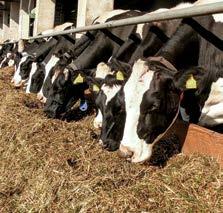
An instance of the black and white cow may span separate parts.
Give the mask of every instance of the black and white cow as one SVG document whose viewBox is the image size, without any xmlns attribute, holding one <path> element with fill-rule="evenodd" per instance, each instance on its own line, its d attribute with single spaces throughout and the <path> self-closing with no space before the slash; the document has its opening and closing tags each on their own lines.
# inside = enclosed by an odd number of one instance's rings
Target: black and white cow
<svg viewBox="0 0 223 213">
<path fill-rule="evenodd" d="M 131 27 L 126 27 L 116 28 L 109 31 L 107 30 L 103 30 L 97 34 L 96 38 L 81 55 L 77 59 L 73 61 L 73 71 L 78 70 L 86 69 L 95 67 L 98 63 L 102 61 L 106 61 L 110 56 L 115 57 L 120 60 L 128 62 L 131 58 L 132 63 L 138 58 L 142 56 L 147 56 L 155 54 L 157 50 L 161 47 L 163 43 L 167 41 L 169 36 L 173 33 L 178 25 L 179 21 L 176 20 L 172 22 L 172 27 L 166 22 L 162 22 L 162 24 L 153 23 L 153 25 L 151 28 L 151 24 L 142 24 L 135 26 Z M 130 11 L 117 15 L 106 21 L 113 20 L 135 16 L 142 15 L 142 13 L 134 11 Z M 48 103 L 46 108 L 46 112 L 49 112 L 50 104 Z M 180 7 L 187 7 L 191 6 L 191 4 L 185 4 Z M 120 38 L 127 39 L 124 43 Z M 159 12 L 167 9 L 162 9 L 155 12 Z M 132 58 L 131 55 L 134 51 L 134 55 Z M 53 100 L 54 105 L 57 103 Z M 165 30 L 166 34 L 162 32 Z M 121 48 L 118 47 L 122 44 Z M 50 98 L 53 99 L 52 95 Z M 112 14 L 115 12 L 113 10 Z M 55 109 L 55 105 L 53 108 Z M 66 103 L 63 104 L 66 105 Z"/>
<path fill-rule="evenodd" d="M 213 126 L 222 124 L 223 120 L 223 110 L 222 105 L 223 95 L 222 90 L 223 84 L 223 74 L 222 70 L 223 66 L 222 59 L 223 59 L 222 48 L 223 25 L 218 18 L 217 23 L 212 16 L 205 16 L 186 21 L 190 26 L 187 34 L 198 34 L 193 30 L 196 29 L 199 33 L 199 57 L 198 64 L 200 67 L 193 67 L 189 68 L 185 71 L 178 71 L 171 65 L 177 66 L 179 61 L 175 55 L 173 61 L 165 48 L 161 51 L 160 55 L 165 57 L 158 64 L 152 60 L 139 60 L 134 65 L 132 74 L 123 89 L 122 99 L 125 110 L 124 129 L 120 147 L 120 151 L 126 156 L 130 157 L 132 162 L 142 162 L 149 159 L 152 154 L 152 149 L 154 145 L 163 135 L 170 128 L 178 113 L 183 93 L 191 89 L 195 94 L 194 99 L 199 123 L 206 126 Z M 212 33 L 203 33 L 204 28 L 208 29 Z M 183 24 L 182 28 L 189 28 Z M 183 40 L 185 44 L 188 40 Z M 180 45 L 179 40 L 176 45 Z M 171 66 L 167 66 L 170 61 Z M 184 55 L 185 58 L 190 55 Z M 200 117 L 200 109 L 202 109 Z"/>
<path fill-rule="evenodd" d="M 42 45 L 41 51 L 46 41 L 42 39 L 36 39 L 34 42 L 30 43 L 26 43 L 26 45 L 23 44 L 23 48 L 21 50 L 20 43 L 18 49 L 20 50 L 16 53 L 15 64 L 15 72 L 11 82 L 13 83 L 15 87 L 21 87 L 28 77 L 30 72 L 32 63 L 35 57 L 36 51 L 38 51 L 39 46 Z"/>
<path fill-rule="evenodd" d="M 7 66 L 12 66 L 14 65 L 14 61 L 15 55 L 17 51 L 18 45 L 17 47 L 17 43 L 13 41 L 9 41 L 9 43 L 3 43 L 0 47 L 0 68 L 3 68 Z"/>
<path fill-rule="evenodd" d="M 130 36 L 136 30 L 136 26 L 128 26 L 124 27 L 115 28 L 110 30 L 104 30 L 96 32 L 95 38 L 88 46 L 69 66 L 71 68 L 64 70 L 67 72 L 71 72 L 70 75 L 74 78 L 79 73 L 75 73 L 75 70 L 79 70 L 90 69 L 96 67 L 99 62 L 103 61 L 107 61 L 118 49 L 124 42 L 124 40 Z M 47 101 L 45 109 L 45 112 L 51 115 L 55 115 L 55 117 L 59 115 L 59 113 L 63 113 L 66 108 L 67 110 L 67 104 L 71 102 L 68 98 L 64 98 L 65 96 L 67 97 L 65 93 L 61 93 L 67 91 L 65 87 L 69 85 L 65 80 L 64 85 L 57 83 L 62 81 L 59 79 L 65 79 L 63 69 L 56 77 L 50 90 L 51 95 Z M 131 17 L 141 15 L 141 13 L 137 11 L 128 11 L 121 14 L 114 16 L 110 19 L 107 19 L 108 21 L 111 20 L 121 19 L 125 17 Z M 63 101 L 55 101 L 55 95 L 56 97 L 55 89 L 59 86 L 61 92 L 60 96 Z M 52 110 L 56 111 L 58 113 L 53 113 Z M 58 106 L 61 110 L 56 110 Z M 114 11 L 110 12 L 113 16 Z"/>
<path fill-rule="evenodd" d="M 19 87 L 23 85 L 23 83 L 27 81 L 27 76 L 29 76 L 31 69 L 33 63 L 37 61 L 38 61 L 38 63 L 43 60 L 47 51 L 55 45 L 55 38 L 57 41 L 57 37 L 54 38 L 50 37 L 51 38 L 43 39 L 36 39 L 30 43 L 20 40 L 19 43 L 18 51 L 16 59 L 16 64 L 15 68 L 16 70 L 14 75 L 12 81 L 13 82 L 15 87 Z M 73 23 L 68 22 L 61 25 L 59 25 L 52 29 L 43 32 L 38 35 L 43 35 L 54 32 L 62 31 L 67 29 L 71 29 L 73 27 Z M 46 44 L 45 46 L 42 44 Z"/>
<path fill-rule="evenodd" d="M 145 24 L 143 27 L 141 40 L 132 51 L 130 51 L 131 45 L 131 39 L 128 39 L 126 43 L 122 46 L 116 55 L 111 58 L 107 64 L 107 66 L 103 64 L 105 72 L 110 73 L 116 73 L 113 71 L 120 71 L 124 73 L 126 77 L 130 75 L 130 71 L 132 66 L 136 60 L 142 57 L 147 57 L 155 55 L 157 52 L 168 40 L 175 31 L 181 20 L 174 20 L 172 21 L 166 21 L 160 22 L 158 27 L 156 23 Z M 107 91 L 114 96 L 117 92 L 117 85 L 109 83 L 108 80 L 104 80 L 109 84 L 104 83 L 102 78 L 102 80 L 100 83 L 101 87 L 103 84 L 103 88 L 110 87 Z M 102 114 L 100 110 L 105 111 L 100 108 L 97 117 L 95 118 L 94 125 L 96 128 L 101 127 L 102 123 Z M 96 97 L 97 99 L 97 105 L 99 102 L 101 107 L 106 107 L 104 102 L 100 104 L 100 99 L 103 100 L 103 98 Z M 106 92 L 102 89 L 99 93 L 103 93 L 106 97 L 107 96 Z M 129 55 L 131 53 L 130 57 L 128 57 L 126 61 L 126 51 Z M 119 86 L 121 86 L 120 83 L 119 81 Z M 138 26 L 141 27 L 143 26 Z"/>
<path fill-rule="evenodd" d="M 38 99 L 45 103 L 47 99 L 49 89 L 51 86 L 52 82 L 51 81 L 52 76 L 53 78 L 53 73 L 56 68 L 56 64 L 60 67 L 60 63 L 65 64 L 67 60 L 63 56 L 62 58 L 56 57 L 54 53 L 55 51 L 56 50 L 52 50 L 49 54 L 47 58 L 50 59 L 47 64 L 45 77 L 44 80 L 43 85 L 41 85 L 41 88 L 37 96 Z M 95 38 L 95 35 L 99 32 L 95 31 L 92 31 L 94 32 L 88 32 L 81 36 L 81 38 L 77 40 L 76 41 L 74 47 L 72 44 L 69 48 L 69 54 L 71 58 L 76 59 L 86 48 Z M 113 16 L 118 15 L 125 12 L 124 10 L 114 10 L 116 11 L 108 12 L 104 13 L 103 15 L 97 18 L 94 22 L 95 23 L 102 23 L 106 21 L 110 16 Z M 35 77 L 33 79 L 34 82 L 39 80 Z M 57 44 L 60 45 L 60 48 L 63 48 L 63 44 Z M 39 72 L 37 71 L 38 74 L 36 76 L 39 76 Z M 28 86 L 32 88 L 32 85 Z M 58 71 L 55 75 L 57 76 Z M 54 78 L 52 81 L 54 81 L 55 77 Z M 59 47 L 55 49 L 59 49 Z"/>
<path fill-rule="evenodd" d="M 44 81 L 46 81 L 51 69 L 58 61 L 61 55 L 65 55 L 67 54 L 70 55 L 67 53 L 65 54 L 66 50 L 68 51 L 68 49 L 73 47 L 75 41 L 76 40 L 71 37 L 67 36 L 59 36 L 50 39 L 47 42 L 51 41 L 54 42 L 51 47 L 51 48 L 46 49 L 49 50 L 43 55 L 42 53 L 42 56 L 43 60 L 32 63 L 32 67 L 26 89 L 26 93 L 42 93 L 43 89 L 42 89 Z"/>
<path fill-rule="evenodd" d="M 119 144 L 122 139 L 124 131 L 125 123 L 131 128 L 131 123 L 130 121 L 132 118 L 127 117 L 127 112 L 132 112 L 125 108 L 125 97 L 132 94 L 132 102 L 137 106 L 141 103 L 137 103 L 137 98 L 140 94 L 133 92 L 140 92 L 144 93 L 140 86 L 138 90 L 136 86 L 130 89 L 132 84 L 137 82 L 137 78 L 141 77 L 140 70 L 142 67 L 139 63 L 135 63 L 132 69 L 133 72 L 124 87 L 121 87 L 117 94 L 107 103 L 106 110 L 104 111 L 102 125 L 101 139 L 105 147 L 112 147 L 117 149 Z M 199 43 L 197 35 L 195 33 L 191 32 L 191 28 L 186 25 L 184 26 L 180 26 L 176 32 L 163 48 L 157 53 L 157 56 L 162 56 L 179 69 L 186 68 L 191 65 L 197 65 L 198 55 L 198 43 Z M 145 79 L 145 83 L 146 83 L 149 77 Z M 144 83 L 144 80 L 140 80 L 140 82 Z M 135 111 L 134 115 L 136 115 L 138 111 Z M 137 120 L 132 122 L 137 123 Z M 193 46 L 193 49 L 190 47 Z"/>
<path fill-rule="evenodd" d="M 176 30 L 176 29 L 180 22 L 180 20 L 175 20 L 173 21 L 165 21 L 158 23 L 151 23 L 147 30 L 147 34 L 143 33 L 144 37 L 138 47 L 135 51 L 130 58 L 128 64 L 115 60 L 115 62 L 113 57 L 108 64 L 108 66 L 104 65 L 104 70 L 108 73 L 114 73 L 114 70 L 119 71 L 121 70 L 126 76 L 130 75 L 131 66 L 135 60 L 141 57 L 148 57 L 154 55 L 160 48 Z M 100 80 L 100 89 L 95 99 L 96 104 L 98 111 L 96 118 L 94 120 L 94 128 L 102 128 L 101 136 L 101 140 L 103 147 L 110 151 L 114 151 L 114 150 L 118 149 L 121 137 L 118 133 L 113 135 L 115 137 L 112 141 L 112 134 L 108 136 L 107 122 L 107 118 L 103 119 L 104 115 L 106 118 L 106 112 L 110 110 L 108 104 L 120 89 L 122 85 L 125 81 L 117 81 L 114 74 L 113 78 L 109 74 L 108 79 L 104 79 Z M 192 5 L 190 3 L 185 5 L 180 5 L 176 7 L 187 7 Z M 128 74 L 125 73 L 128 72 Z M 110 138 L 110 140 L 107 139 Z"/>
</svg>

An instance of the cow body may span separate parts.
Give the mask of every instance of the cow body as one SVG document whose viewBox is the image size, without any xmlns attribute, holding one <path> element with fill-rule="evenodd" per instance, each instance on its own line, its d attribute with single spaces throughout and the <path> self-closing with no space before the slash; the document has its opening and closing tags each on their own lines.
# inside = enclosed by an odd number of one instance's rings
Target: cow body
<svg viewBox="0 0 223 213">
<path fill-rule="evenodd" d="M 126 114 L 124 104 L 124 91 L 121 85 L 113 84 L 114 85 L 104 83 L 99 95 L 96 99 L 96 105 L 98 105 L 99 111 L 97 116 L 94 122 L 94 126 L 102 128 L 101 133 L 101 140 L 105 148 L 111 151 L 118 149 L 121 140 L 123 135 L 124 128 L 124 124 L 123 119 L 125 119 Z M 144 33 L 144 38 L 138 46 L 135 51 L 132 55 L 129 61 L 129 67 L 131 67 L 137 59 L 142 57 L 146 58 L 155 54 L 176 30 L 181 20 L 175 20 L 173 21 L 167 21 L 156 23 L 152 23 L 143 27 L 147 27 L 147 31 L 144 31 L 150 33 Z M 178 32 L 175 37 L 175 41 L 168 45 L 166 49 L 163 50 L 163 52 L 170 52 L 172 47 L 176 46 L 177 42 L 181 43 L 184 39 L 190 41 L 190 44 L 193 45 L 193 39 L 190 34 L 186 37 L 183 37 L 179 34 L 186 34 L 185 30 L 182 32 Z M 187 64 L 196 64 L 197 60 L 195 56 L 192 60 L 193 62 L 186 60 L 184 63 L 180 62 L 179 65 L 187 66 Z M 177 51 L 173 53 L 172 58 L 185 58 Z M 107 96 L 106 92 L 112 93 L 113 97 L 105 102 Z M 190 54 L 188 48 L 184 50 L 184 54 L 195 55 L 197 54 Z M 139 96 L 135 93 L 133 96 L 135 98 Z M 120 110 L 115 110 L 115 114 L 113 108 L 122 109 Z M 113 127 L 111 132 L 110 128 L 111 124 Z M 185 48 L 189 45 L 185 44 Z M 115 70 L 123 70 L 119 68 Z M 190 4 L 185 6 L 187 7 L 191 5 Z M 112 87 L 114 88 L 113 93 L 112 91 Z M 181 4 L 180 7 L 184 7 Z M 177 48 L 180 50 L 180 46 Z M 115 96 L 115 100 L 111 100 L 114 98 Z M 182 37 L 180 41 L 180 36 Z"/>
<path fill-rule="evenodd" d="M 128 81 L 124 87 L 124 95 L 126 111 L 126 116 L 124 132 L 120 147 L 121 152 L 130 157 L 132 162 L 141 162 L 149 159 L 152 153 L 152 147 L 171 125 L 178 111 L 182 93 L 181 90 L 189 91 L 186 87 L 188 80 L 192 78 L 196 82 L 197 88 L 193 88 L 194 92 L 197 91 L 194 96 L 195 105 L 197 108 L 197 115 L 201 125 L 204 122 L 207 126 L 222 122 L 222 111 L 220 108 L 223 94 L 221 89 L 222 83 L 222 52 L 216 47 L 201 36 L 198 36 L 199 46 L 199 55 L 198 65 L 204 68 L 194 67 L 181 67 L 181 60 L 173 54 L 177 50 L 173 50 L 172 54 L 166 51 L 169 47 L 167 46 L 161 50 L 159 54 L 165 58 L 178 69 L 186 68 L 186 72 L 173 70 L 162 65 L 153 65 L 153 61 L 139 61 L 134 65 L 138 72 L 139 77 L 132 80 Z M 222 36 L 222 26 L 215 22 L 212 16 L 206 16 L 194 19 L 200 24 L 220 37 Z M 139 101 L 135 106 L 136 98 L 126 92 L 130 90 L 136 90 L 141 84 L 140 94 L 137 99 Z M 192 34 L 197 34 L 191 26 L 183 26 L 189 29 L 187 35 Z M 212 94 L 218 94 L 210 104 Z M 203 108 L 201 116 L 199 119 L 200 107 Z M 177 42 L 178 46 L 181 43 Z M 215 113 L 212 109 L 215 108 Z M 184 62 L 186 61 L 183 57 Z"/>
<path fill-rule="evenodd" d="M 82 70 L 96 67 L 99 62 L 103 61 L 107 61 L 118 49 L 124 42 L 124 41 L 136 28 L 135 26 L 127 27 L 115 28 L 110 30 L 106 30 L 100 31 L 96 33 L 95 38 L 81 54 L 74 60 L 72 62 L 69 69 L 74 79 L 76 75 L 74 70 Z M 48 102 L 45 109 L 46 113 L 49 113 L 56 116 L 56 114 L 51 112 L 50 113 L 51 109 L 57 109 L 56 105 L 61 105 L 55 101 L 55 97 L 51 95 L 47 101 Z M 125 13 L 118 15 L 112 18 L 112 20 L 120 19 L 124 17 L 130 17 L 142 14 L 136 11 L 130 11 Z M 60 78 L 65 78 L 61 75 L 65 75 L 61 72 L 54 81 L 53 85 L 54 84 L 51 88 L 51 94 L 55 94 L 54 87 L 57 87 L 60 80 Z M 65 106 L 71 101 L 67 99 L 64 102 L 64 109 L 68 107 Z M 64 87 L 66 85 L 60 85 L 61 89 L 68 91 Z M 61 94 L 61 98 L 67 94 Z M 58 114 L 60 112 L 57 110 Z"/>
</svg>

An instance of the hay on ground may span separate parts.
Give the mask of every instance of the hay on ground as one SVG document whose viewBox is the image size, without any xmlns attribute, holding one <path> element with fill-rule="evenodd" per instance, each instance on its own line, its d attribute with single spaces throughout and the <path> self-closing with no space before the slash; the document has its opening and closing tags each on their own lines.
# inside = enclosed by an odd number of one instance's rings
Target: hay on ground
<svg viewBox="0 0 223 213">
<path fill-rule="evenodd" d="M 34 95 L 25 95 L 22 91 L 16 90 L 10 86 L 10 80 L 12 73 L 12 69 L 7 68 L 0 71 L 0 181 L 0 212 L 222 212 L 223 206 L 223 174 L 215 160 L 202 156 L 185 157 L 181 154 L 175 155 L 167 161 L 164 167 L 142 164 L 131 164 L 118 157 L 117 153 L 110 153 L 101 149 L 97 141 L 98 132 L 93 129 L 92 121 L 94 116 L 81 117 L 72 122 L 49 119 L 45 117 L 42 111 L 42 105 L 38 103 Z M 160 166 L 159 162 L 165 160 L 174 154 L 178 147 L 174 147 L 175 152 L 168 147 L 168 142 L 163 142 L 163 146 L 157 148 L 158 152 L 162 152 L 164 157 L 156 157 L 152 162 Z"/>
</svg>

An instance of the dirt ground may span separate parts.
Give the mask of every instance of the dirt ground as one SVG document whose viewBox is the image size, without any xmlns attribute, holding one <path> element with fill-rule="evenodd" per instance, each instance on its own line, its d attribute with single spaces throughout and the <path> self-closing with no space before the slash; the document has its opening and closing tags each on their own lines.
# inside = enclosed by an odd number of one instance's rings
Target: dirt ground
<svg viewBox="0 0 223 213">
<path fill-rule="evenodd" d="M 197 155 L 189 157 L 177 153 L 178 148 L 175 142 L 177 138 L 173 138 L 169 141 L 164 141 L 160 143 L 153 158 L 149 163 L 139 164 L 132 164 L 119 157 L 116 152 L 112 153 L 103 150 L 98 143 L 98 133 L 94 129 L 92 124 L 94 115 L 79 115 L 73 114 L 71 121 L 54 120 L 46 118 L 42 111 L 42 106 L 36 99 L 35 95 L 26 95 L 23 91 L 12 88 L 10 82 L 13 68 L 0 69 L 0 203 L 0 212 L 101 212 L 214 212 L 223 212 L 223 173 L 214 159 Z"/>
</svg>

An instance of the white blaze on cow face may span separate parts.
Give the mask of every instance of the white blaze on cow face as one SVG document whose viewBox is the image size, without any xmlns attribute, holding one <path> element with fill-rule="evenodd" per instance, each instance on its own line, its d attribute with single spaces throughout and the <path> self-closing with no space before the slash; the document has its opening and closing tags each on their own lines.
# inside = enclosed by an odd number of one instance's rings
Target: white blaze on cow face
<svg viewBox="0 0 223 213">
<path fill-rule="evenodd" d="M 12 53 L 7 53 L 7 54 L 2 61 L 0 65 L 0 68 L 2 68 L 4 63 L 5 63 L 6 60 L 12 56 Z"/>
<path fill-rule="evenodd" d="M 121 88 L 121 86 L 119 85 L 114 85 L 111 87 L 106 85 L 102 85 L 101 89 L 104 93 L 106 97 L 106 101 L 105 105 L 107 105 L 112 98 L 116 95 Z"/>
<path fill-rule="evenodd" d="M 29 77 L 28 83 L 26 89 L 26 93 L 30 93 L 30 89 L 32 80 L 32 76 L 34 75 L 37 70 L 37 64 L 38 63 L 34 62 L 33 61 L 31 71 Z"/>
<path fill-rule="evenodd" d="M 98 64 L 96 70 L 95 74 L 95 78 L 98 78 L 105 79 L 106 76 L 110 74 L 112 74 L 111 69 L 108 65 L 103 62 L 102 62 Z"/>
<path fill-rule="evenodd" d="M 6 55 L 0 64 L 0 68 L 2 68 L 4 63 L 7 59 Z"/>
<path fill-rule="evenodd" d="M 10 59 L 8 63 L 9 68 L 10 67 L 15 65 L 15 60 L 11 59 Z"/>
<path fill-rule="evenodd" d="M 52 85 L 57 78 L 60 72 L 60 70 L 55 70 L 55 71 L 51 80 Z"/>
<path fill-rule="evenodd" d="M 105 79 L 107 75 L 112 74 L 111 68 L 106 64 L 103 62 L 102 62 L 98 64 L 96 70 L 95 74 L 95 78 L 98 78 Z M 94 122 L 94 127 L 97 128 L 97 129 L 102 127 L 102 125 L 103 117 L 101 112 L 99 108 L 97 116 L 95 118 L 93 124 Z M 105 96 L 106 94 L 104 90 Z M 108 96 L 107 99 L 105 100 L 108 100 Z"/>
<path fill-rule="evenodd" d="M 214 126 L 219 124 L 223 124 L 223 78 L 219 78 L 216 82 L 212 83 L 211 90 L 211 91 L 207 100 L 206 101 L 202 110 L 201 116 L 199 120 L 199 124 L 203 126 Z"/>
<path fill-rule="evenodd" d="M 124 88 L 125 105 L 126 111 L 126 117 L 123 137 L 121 141 L 120 151 L 124 154 L 133 153 L 131 160 L 133 162 L 142 162 L 150 158 L 152 152 L 152 148 L 153 144 L 146 144 L 146 142 L 138 137 L 137 131 L 137 127 L 139 119 L 140 113 L 140 105 L 142 101 L 144 93 L 150 88 L 150 85 L 153 78 L 154 72 L 149 70 L 144 61 L 139 60 L 134 64 L 132 73 L 129 79 L 125 85 Z"/>
<path fill-rule="evenodd" d="M 12 83 L 14 83 L 14 86 L 17 86 L 21 84 L 22 80 L 22 78 L 20 74 L 20 71 L 22 63 L 24 63 L 27 59 L 29 56 L 30 55 L 26 55 L 22 57 L 21 61 L 20 61 L 17 69 L 16 70 L 12 80 Z"/>
<path fill-rule="evenodd" d="M 98 109 L 98 113 L 94 120 L 93 125 L 94 123 L 94 128 L 98 129 L 101 128 L 102 128 L 102 123 L 103 117 L 100 109 Z"/>
<path fill-rule="evenodd" d="M 121 86 L 119 85 L 113 85 L 112 87 L 106 86 L 108 85 L 103 84 L 101 88 L 101 89 L 105 95 L 106 97 L 105 108 L 110 101 L 118 92 L 121 88 Z M 96 128 L 100 128 L 102 127 L 103 117 L 103 116 L 100 110 L 99 111 L 97 115 L 94 120 L 94 127 Z"/>
<path fill-rule="evenodd" d="M 51 70 L 56 64 L 59 60 L 59 58 L 54 55 L 52 55 L 48 63 L 46 64 L 45 69 L 45 75 L 43 83 L 43 86 L 45 82 Z M 45 103 L 47 99 L 46 98 L 43 94 L 43 87 L 42 85 L 40 92 L 37 94 L 37 98 L 43 102 Z"/>
</svg>

